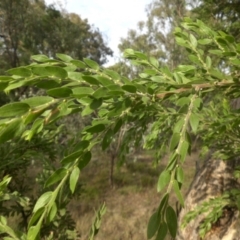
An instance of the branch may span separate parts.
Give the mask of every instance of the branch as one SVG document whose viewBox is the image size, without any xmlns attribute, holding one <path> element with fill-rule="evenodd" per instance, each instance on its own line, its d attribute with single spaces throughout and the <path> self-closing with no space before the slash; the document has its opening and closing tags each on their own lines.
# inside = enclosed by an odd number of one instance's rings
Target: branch
<svg viewBox="0 0 240 240">
<path fill-rule="evenodd" d="M 160 93 L 155 96 L 158 98 L 163 98 L 167 96 L 167 95 L 176 94 L 188 91 L 194 88 L 196 92 L 197 91 L 201 91 L 203 89 L 215 87 L 223 87 L 230 86 L 236 83 L 231 80 L 224 80 L 220 82 L 208 83 L 195 84 L 189 85 L 189 87 L 180 88 L 175 90 L 173 90 L 166 92 Z"/>
</svg>

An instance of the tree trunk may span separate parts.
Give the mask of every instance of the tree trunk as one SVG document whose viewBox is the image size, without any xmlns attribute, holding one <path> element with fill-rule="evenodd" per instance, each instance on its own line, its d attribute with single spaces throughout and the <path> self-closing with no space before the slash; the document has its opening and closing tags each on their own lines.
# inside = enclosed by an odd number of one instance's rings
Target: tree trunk
<svg viewBox="0 0 240 240">
<path fill-rule="evenodd" d="M 185 207 L 181 211 L 179 215 L 179 230 L 176 240 L 200 240 L 198 232 L 200 223 L 203 221 L 206 214 L 202 214 L 190 222 L 184 229 L 180 228 L 183 218 L 185 214 L 192 210 L 203 202 L 215 197 L 220 196 L 226 191 L 235 188 L 240 188 L 239 183 L 233 177 L 233 171 L 235 166 L 239 164 L 239 160 L 229 161 L 223 161 L 210 158 L 204 164 L 201 168 L 196 174 L 194 179 L 190 187 L 189 191 L 185 200 Z M 223 212 L 222 216 L 212 225 L 210 230 L 203 239 L 205 240 L 240 240 L 240 230 L 239 211 L 234 208 L 226 208 Z"/>
</svg>

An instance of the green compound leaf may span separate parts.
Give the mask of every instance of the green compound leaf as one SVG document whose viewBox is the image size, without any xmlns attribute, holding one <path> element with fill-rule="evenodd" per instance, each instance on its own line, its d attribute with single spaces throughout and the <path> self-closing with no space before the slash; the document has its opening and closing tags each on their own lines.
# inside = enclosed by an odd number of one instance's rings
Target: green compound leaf
<svg viewBox="0 0 240 240">
<path fill-rule="evenodd" d="M 53 221 L 57 213 L 57 206 L 55 202 L 52 204 L 52 205 L 48 215 L 47 222 L 49 223 Z"/>
<path fill-rule="evenodd" d="M 190 123 L 193 133 L 196 133 L 198 128 L 199 122 L 199 118 L 196 114 L 192 113 L 190 116 L 190 120 L 189 118 Z"/>
<path fill-rule="evenodd" d="M 45 207 L 43 207 L 39 208 L 36 212 L 35 211 L 31 218 L 28 224 L 28 228 L 32 226 L 34 223 L 35 225 L 35 223 L 40 217 L 44 211 L 45 209 Z"/>
<path fill-rule="evenodd" d="M 172 237 L 174 238 L 176 237 L 177 229 L 177 218 L 176 214 L 174 210 L 171 206 L 168 206 L 166 210 L 166 220 L 168 228 L 169 231 Z"/>
<path fill-rule="evenodd" d="M 65 168 L 61 168 L 57 170 L 48 178 L 48 179 L 45 184 L 45 187 L 48 187 L 52 185 L 57 182 L 61 181 L 66 175 L 67 174 L 67 170 Z"/>
<path fill-rule="evenodd" d="M 84 68 L 82 69 L 86 68 L 86 64 L 83 62 L 79 60 L 72 60 L 71 63 L 80 68 Z"/>
<path fill-rule="evenodd" d="M 157 191 L 159 192 L 170 182 L 171 176 L 170 172 L 168 170 L 164 170 L 160 175 L 158 181 L 157 187 Z"/>
<path fill-rule="evenodd" d="M 197 42 L 198 44 L 197 40 L 194 35 L 190 34 L 190 41 L 194 49 L 195 48 L 197 47 Z"/>
<path fill-rule="evenodd" d="M 158 229 L 160 224 L 160 218 L 157 212 L 155 212 L 150 218 L 149 223 L 148 221 L 147 234 L 147 238 L 150 239 L 154 236 Z"/>
<path fill-rule="evenodd" d="M 106 87 L 101 87 L 97 89 L 92 95 L 93 97 L 99 99 L 97 98 L 102 98 L 106 97 L 106 96 L 109 91 Z"/>
<path fill-rule="evenodd" d="M 83 156 L 78 165 L 79 169 L 82 170 L 86 165 L 87 167 L 87 165 L 90 161 L 92 156 L 90 151 L 87 151 Z"/>
<path fill-rule="evenodd" d="M 82 150 L 77 150 L 74 152 L 65 157 L 61 160 L 61 162 L 63 165 L 73 162 L 77 159 L 83 154 L 83 150 L 81 149 Z"/>
<path fill-rule="evenodd" d="M 54 101 L 54 98 L 46 96 L 35 96 L 37 97 L 33 97 L 22 100 L 21 102 L 24 103 L 28 104 L 31 108 L 34 107 L 36 107 L 50 103 Z"/>
<path fill-rule="evenodd" d="M 43 193 L 39 198 L 36 203 L 33 210 L 33 213 L 38 212 L 36 211 L 43 207 L 45 207 L 45 205 L 49 202 L 51 198 L 53 193 L 52 191 L 48 191 L 48 192 Z"/>
<path fill-rule="evenodd" d="M 29 230 L 28 231 L 27 236 L 27 240 L 31 240 L 36 239 L 39 233 L 41 225 L 40 227 L 40 224 L 39 224 L 35 226 L 31 226 Z"/>
<path fill-rule="evenodd" d="M 82 97 L 87 96 L 93 93 L 94 92 L 92 88 L 88 87 L 76 87 L 78 88 L 73 88 L 72 91 L 74 96 L 78 97 Z"/>
<path fill-rule="evenodd" d="M 181 145 L 181 147 L 179 151 L 180 157 L 181 155 L 181 160 L 182 162 L 185 161 L 186 157 L 188 153 L 189 147 L 189 143 L 185 140 L 184 140 Z"/>
<path fill-rule="evenodd" d="M 28 112 L 30 108 L 30 107 L 27 103 L 21 102 L 14 102 L 16 103 L 11 103 L 4 105 L 1 107 L 0 108 L 0 118 L 7 117 L 15 117 L 20 116 Z"/>
<path fill-rule="evenodd" d="M 65 62 L 71 62 L 73 59 L 71 56 L 64 54 L 57 53 L 56 56 L 60 59 Z"/>
<path fill-rule="evenodd" d="M 202 45 L 207 45 L 211 43 L 212 43 L 212 39 L 202 39 L 198 40 L 198 43 Z"/>
<path fill-rule="evenodd" d="M 173 188 L 178 199 L 181 205 L 184 207 L 184 200 L 180 191 L 178 182 L 175 180 L 173 182 Z"/>
<path fill-rule="evenodd" d="M 62 88 L 54 88 L 47 91 L 47 94 L 53 97 L 59 98 L 63 98 L 68 97 L 72 94 L 72 90 L 68 88 L 64 87 L 60 87 Z"/>
<path fill-rule="evenodd" d="M 19 118 L 20 119 L 15 119 L 9 123 L 8 124 L 7 126 L 3 126 L 1 130 L 0 131 L 0 144 L 1 144 L 19 135 L 22 131 L 24 126 L 23 121 L 23 119 Z"/>
<path fill-rule="evenodd" d="M 169 193 L 165 193 L 164 197 L 162 198 L 158 208 L 158 214 L 160 215 L 164 213 L 166 208 L 168 204 L 169 197 Z"/>
<path fill-rule="evenodd" d="M 168 231 L 168 227 L 166 223 L 167 222 L 161 222 L 159 227 L 157 235 L 155 240 L 164 240 L 166 236 Z"/>
<path fill-rule="evenodd" d="M 74 193 L 78 179 L 79 178 L 80 170 L 78 167 L 75 167 L 72 172 L 69 179 L 69 183 L 71 192 Z"/>
<path fill-rule="evenodd" d="M 38 54 L 40 55 L 35 55 L 31 56 L 31 59 L 38 62 L 47 62 L 51 60 L 52 59 L 49 59 L 46 55 Z"/>
<path fill-rule="evenodd" d="M 32 72 L 28 69 L 24 67 L 18 67 L 20 68 L 16 68 L 8 70 L 7 73 L 11 75 L 15 75 L 23 77 L 28 77 L 32 75 Z"/>
<path fill-rule="evenodd" d="M 93 99 L 93 100 L 90 104 L 90 106 L 89 104 L 90 109 L 94 110 L 98 108 L 102 105 L 102 101 L 103 102 L 101 98 L 97 99 Z"/>
<path fill-rule="evenodd" d="M 122 89 L 130 93 L 136 93 L 137 89 L 134 85 L 124 85 L 123 84 Z"/>
<path fill-rule="evenodd" d="M 173 133 L 170 143 L 170 151 L 172 151 L 177 147 L 180 140 L 180 133 L 176 132 L 174 133 Z"/>
<path fill-rule="evenodd" d="M 181 183 L 183 183 L 184 179 L 184 173 L 182 167 L 177 167 L 176 173 L 177 181 Z"/>
<path fill-rule="evenodd" d="M 58 80 L 54 79 L 56 80 L 52 80 L 48 79 L 46 80 L 41 80 L 41 81 L 36 83 L 36 86 L 39 88 L 45 89 L 48 90 L 46 89 L 56 88 L 61 86 Z"/>
<path fill-rule="evenodd" d="M 152 57 L 151 58 L 150 56 L 149 61 L 155 68 L 159 68 L 159 62 L 156 58 Z"/>
<path fill-rule="evenodd" d="M 105 130 L 105 125 L 103 124 L 99 124 L 89 127 L 85 128 L 85 131 L 93 134 L 96 133 L 97 133 L 101 132 Z"/>
<path fill-rule="evenodd" d="M 98 64 L 94 61 L 86 58 L 83 59 L 86 64 L 91 68 L 95 70 L 99 70 L 100 68 Z"/>
<path fill-rule="evenodd" d="M 101 83 L 97 80 L 95 80 L 97 79 L 91 76 L 83 76 L 82 79 L 83 79 L 88 83 L 92 85 L 98 85 Z"/>
<path fill-rule="evenodd" d="M 67 77 L 68 75 L 67 71 L 60 67 L 56 66 L 49 66 L 45 67 L 39 66 L 34 66 L 32 69 L 33 73 L 34 73 L 40 76 L 48 77 L 52 78 L 51 77 L 63 79 Z"/>
<path fill-rule="evenodd" d="M 103 73 L 104 72 L 105 73 L 113 79 L 115 80 L 119 80 L 120 79 L 120 75 L 116 72 L 112 70 L 108 69 L 104 69 Z"/>
<path fill-rule="evenodd" d="M 83 81 L 82 77 L 83 77 L 82 73 L 76 72 L 68 72 L 68 78 L 75 81 L 79 82 Z"/>
</svg>

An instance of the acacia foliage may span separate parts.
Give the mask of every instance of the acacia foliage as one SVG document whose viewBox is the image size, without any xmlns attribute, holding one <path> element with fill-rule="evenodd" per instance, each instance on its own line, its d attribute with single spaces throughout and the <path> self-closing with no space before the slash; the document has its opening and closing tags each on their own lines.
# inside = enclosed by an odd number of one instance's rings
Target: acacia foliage
<svg viewBox="0 0 240 240">
<path fill-rule="evenodd" d="M 181 192 L 181 187 L 184 182 L 184 173 L 183 164 L 187 155 L 191 153 L 192 142 L 191 137 L 197 134 L 207 143 L 209 147 L 214 146 L 219 155 L 229 160 L 239 155 L 239 110 L 232 110 L 229 105 L 229 100 L 240 97 L 239 88 L 240 44 L 235 42 L 233 37 L 222 32 L 213 31 L 202 22 L 186 18 L 179 28 L 175 29 L 176 42 L 187 50 L 190 64 L 186 65 L 178 65 L 174 70 L 170 70 L 168 66 L 161 66 L 156 58 L 148 57 L 142 53 L 131 49 L 125 50 L 125 56 L 135 66 L 140 66 L 144 69 L 137 78 L 131 79 L 111 70 L 100 67 L 96 62 L 85 58 L 81 61 L 64 54 L 56 54 L 57 59 L 51 59 L 44 55 L 32 55 L 33 64 L 23 67 L 8 70 L 8 76 L 0 76 L 0 90 L 7 92 L 23 86 L 34 86 L 45 91 L 44 96 L 37 96 L 6 104 L 0 108 L 0 144 L 7 142 L 17 137 L 30 141 L 33 137 L 58 120 L 72 114 L 78 113 L 83 117 L 93 114 L 90 123 L 81 130 L 79 141 L 69 146 L 68 150 L 61 161 L 61 166 L 48 179 L 45 183 L 46 188 L 56 186 L 53 190 L 44 192 L 37 201 L 33 209 L 28 225 L 27 232 L 12 233 L 7 226 L 6 218 L 1 217 L 1 224 L 6 227 L 0 229 L 11 236 L 15 235 L 22 239 L 37 239 L 41 234 L 41 227 L 47 225 L 54 220 L 59 210 L 56 203 L 62 188 L 67 186 L 73 194 L 81 171 L 91 160 L 91 151 L 95 145 L 100 145 L 103 151 L 107 149 L 122 127 L 126 128 L 119 150 L 121 159 L 128 153 L 130 143 L 150 149 L 155 149 L 157 153 L 157 160 L 160 161 L 162 152 L 167 149 L 170 153 L 168 163 L 164 171 L 160 173 L 157 190 L 163 194 L 159 206 L 148 222 L 147 238 L 164 239 L 168 231 L 174 239 L 177 231 L 177 219 L 175 211 L 169 203 L 169 195 L 174 193 L 182 206 L 184 206 L 184 199 Z M 104 205 L 98 213 L 91 232 L 91 239 L 98 231 L 102 216 L 106 210 Z M 217 56 L 218 61 L 212 61 Z M 237 200 L 235 205 L 239 207 Z"/>
</svg>

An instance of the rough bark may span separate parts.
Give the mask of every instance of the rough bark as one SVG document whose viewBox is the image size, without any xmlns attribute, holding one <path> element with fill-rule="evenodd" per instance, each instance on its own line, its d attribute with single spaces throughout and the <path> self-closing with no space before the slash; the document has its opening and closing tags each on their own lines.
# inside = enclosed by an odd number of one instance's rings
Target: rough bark
<svg viewBox="0 0 240 240">
<path fill-rule="evenodd" d="M 190 222 L 184 229 L 180 228 L 181 223 L 185 214 L 192 210 L 197 206 L 203 202 L 211 198 L 219 196 L 229 189 L 236 188 L 240 187 L 238 182 L 233 178 L 233 174 L 234 166 L 239 165 L 239 160 L 229 161 L 223 161 L 210 158 L 204 164 L 201 168 L 196 174 L 185 200 L 185 207 L 181 211 L 179 215 L 179 230 L 176 240 L 200 240 L 198 232 L 200 223 L 204 220 L 205 214 L 200 215 L 195 219 Z M 239 211 L 234 208 L 225 208 L 222 215 L 217 221 L 211 228 L 204 238 L 204 240 L 240 240 L 240 230 Z"/>
</svg>

